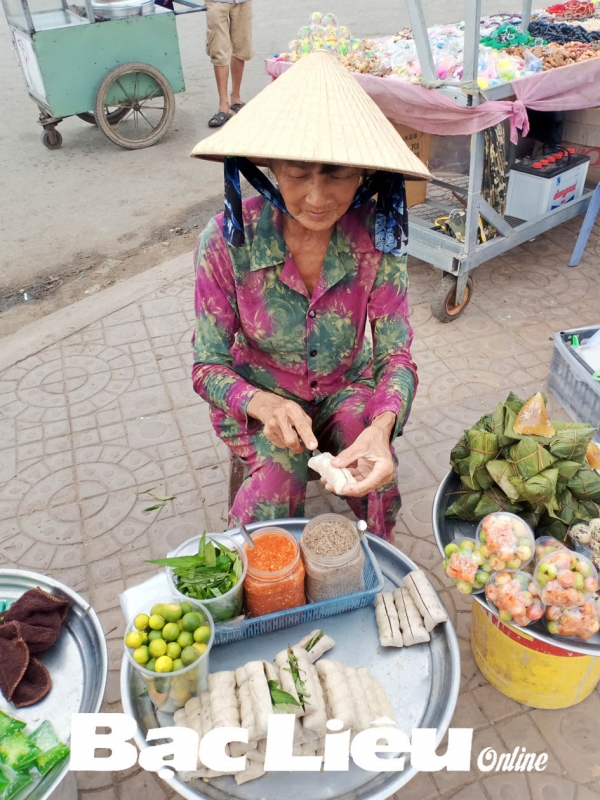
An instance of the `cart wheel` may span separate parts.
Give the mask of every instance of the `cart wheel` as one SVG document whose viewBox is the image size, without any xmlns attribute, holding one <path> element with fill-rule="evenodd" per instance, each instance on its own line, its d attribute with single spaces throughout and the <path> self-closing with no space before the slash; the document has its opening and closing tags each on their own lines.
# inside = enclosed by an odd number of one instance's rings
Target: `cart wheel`
<svg viewBox="0 0 600 800">
<path fill-rule="evenodd" d="M 431 309 L 433 316 L 441 322 L 446 323 L 454 321 L 464 311 L 471 299 L 473 287 L 473 282 L 471 277 L 468 278 L 463 299 L 460 304 L 456 305 L 456 285 L 457 279 L 453 276 L 445 276 L 435 291 L 430 301 Z"/>
<path fill-rule="evenodd" d="M 41 137 L 42 142 L 45 147 L 51 150 L 55 150 L 61 147 L 63 140 L 62 136 L 57 129 L 48 127 L 43 130 Z"/>
<path fill-rule="evenodd" d="M 173 91 L 166 77 L 157 69 L 147 64 L 134 62 L 119 66 L 106 75 L 97 91 L 94 112 L 96 124 L 111 141 L 127 149 L 139 149 L 151 146 L 160 140 L 169 129 L 175 113 L 175 99 Z M 109 116 L 124 111 L 123 116 L 114 125 L 109 122 Z"/>
<path fill-rule="evenodd" d="M 128 109 L 119 109 L 111 113 L 107 113 L 106 117 L 109 124 L 114 125 L 128 113 Z M 96 120 L 93 112 L 84 112 L 76 115 L 81 119 L 89 124 L 96 125 Z"/>
</svg>

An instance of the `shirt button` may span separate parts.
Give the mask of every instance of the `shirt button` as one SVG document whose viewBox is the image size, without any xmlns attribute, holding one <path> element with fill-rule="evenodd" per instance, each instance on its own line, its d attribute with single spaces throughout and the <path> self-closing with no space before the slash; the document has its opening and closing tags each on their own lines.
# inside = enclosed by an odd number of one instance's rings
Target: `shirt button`
<svg viewBox="0 0 600 800">
<path fill-rule="evenodd" d="M 316 357 L 317 355 L 317 351 L 318 350 L 314 349 L 310 351 L 310 356 L 312 357 Z"/>
<path fill-rule="evenodd" d="M 317 386 L 317 381 L 315 380 L 310 383 L 311 388 L 316 388 Z"/>
<path fill-rule="evenodd" d="M 308 312 L 308 316 L 312 318 L 314 318 L 316 315 L 316 313 L 314 309 L 312 309 Z"/>
</svg>

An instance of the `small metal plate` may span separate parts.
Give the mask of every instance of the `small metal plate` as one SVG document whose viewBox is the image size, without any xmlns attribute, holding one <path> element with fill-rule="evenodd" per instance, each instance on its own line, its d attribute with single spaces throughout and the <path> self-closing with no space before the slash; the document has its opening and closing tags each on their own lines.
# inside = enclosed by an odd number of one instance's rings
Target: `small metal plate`
<svg viewBox="0 0 600 800">
<path fill-rule="evenodd" d="M 70 739 L 71 717 L 73 713 L 93 713 L 99 711 L 104 695 L 108 673 L 108 653 L 104 634 L 99 620 L 93 608 L 81 597 L 68 587 L 48 577 L 32 572 L 0 568 L 0 600 L 17 599 L 30 589 L 38 587 L 51 594 L 68 598 L 72 605 L 59 638 L 52 648 L 40 655 L 40 659 L 51 673 L 52 689 L 41 702 L 26 708 L 16 709 L 0 695 L 0 709 L 25 721 L 29 732 L 45 720 L 50 720 L 62 742 L 68 743 Z M 43 800 L 48 797 L 68 771 L 68 763 L 56 767 L 42 779 L 28 795 L 28 800 Z"/>
<path fill-rule="evenodd" d="M 435 539 L 443 559 L 445 546 L 456 538 L 465 537 L 475 538 L 477 523 L 470 523 L 459 519 L 447 518 L 443 515 L 456 498 L 456 493 L 461 491 L 460 478 L 451 470 L 442 481 L 434 499 L 433 508 L 433 527 Z M 534 639 L 543 641 L 556 647 L 576 653 L 585 655 L 600 656 L 600 632 L 591 637 L 587 642 L 571 637 L 551 636 L 546 630 L 543 622 L 538 622 L 521 629 L 515 626 L 519 630 L 526 631 L 526 635 L 531 635 Z M 496 612 L 487 602 L 484 593 L 472 594 L 474 599 L 496 616 Z"/>
<path fill-rule="evenodd" d="M 409 735 L 414 727 L 437 728 L 437 743 L 441 741 L 450 723 L 457 699 L 460 679 L 460 656 L 455 632 L 450 621 L 432 630 L 430 643 L 398 649 L 380 647 L 373 606 L 369 606 L 322 620 L 320 627 L 335 639 L 335 648 L 325 655 L 353 667 L 366 666 L 381 682 L 388 694 L 400 729 Z M 290 800 L 385 800 L 415 776 L 415 770 L 408 765 L 402 773 L 371 773 L 363 771 L 352 764 L 348 773 L 272 773 L 238 787 L 231 776 L 207 782 L 199 781 L 187 784 L 174 777 L 168 781 L 174 791 L 191 800 L 260 800 L 264 798 L 285 798 Z M 239 642 L 213 648 L 210 657 L 210 671 L 232 670 L 253 659 L 272 660 L 279 651 L 294 643 L 320 625 L 314 622 Z M 172 718 L 157 719 L 148 696 L 142 695 L 143 687 L 124 658 L 121 673 L 121 692 L 124 711 L 135 716 L 139 726 L 136 741 L 140 749 L 146 747 L 145 736 L 149 727 L 172 724 Z M 400 586 L 404 575 L 418 567 L 398 550 L 380 539 L 369 535 L 369 544 L 381 568 L 385 581 L 384 591 L 391 591 Z M 293 532 L 304 527 L 307 519 L 276 521 Z"/>
</svg>

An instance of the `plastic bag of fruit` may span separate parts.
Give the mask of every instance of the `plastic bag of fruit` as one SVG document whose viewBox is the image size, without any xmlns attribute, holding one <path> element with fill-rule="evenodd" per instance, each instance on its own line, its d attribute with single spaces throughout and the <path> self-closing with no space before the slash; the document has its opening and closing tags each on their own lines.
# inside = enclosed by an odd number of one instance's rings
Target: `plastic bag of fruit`
<svg viewBox="0 0 600 800">
<path fill-rule="evenodd" d="M 479 550 L 476 540 L 469 538 L 462 538 L 446 545 L 445 550 L 446 557 L 443 562 L 445 572 L 453 581 L 460 593 L 465 594 L 476 593 L 482 591 L 492 571 L 491 567 Z"/>
<path fill-rule="evenodd" d="M 543 536 L 535 540 L 535 546 L 534 559 L 536 565 L 547 555 L 560 549 L 569 551 L 569 548 L 562 542 L 551 536 Z"/>
<path fill-rule="evenodd" d="M 539 620 L 543 617 L 545 606 L 540 597 L 540 587 L 528 574 L 520 571 L 504 571 L 492 574 L 485 588 L 486 598 L 491 605 L 497 609 L 500 620 L 504 622 L 512 622 L 517 626 L 525 627 Z"/>
<path fill-rule="evenodd" d="M 507 512 L 495 512 L 485 517 L 478 525 L 476 537 L 480 545 L 479 549 L 494 571 L 518 570 L 529 564 L 533 557 L 534 547 L 534 536 L 532 530 L 524 521 L 514 514 Z"/>
<path fill-rule="evenodd" d="M 546 610 L 546 626 L 549 633 L 559 636 L 575 637 L 585 641 L 600 630 L 600 624 L 597 606 L 589 597 L 581 607 L 565 609 L 555 606 L 549 606 Z"/>
<path fill-rule="evenodd" d="M 559 549 L 543 558 L 536 567 L 534 578 L 541 587 L 541 598 L 547 606 L 557 606 L 563 609 L 583 606 L 586 600 L 586 595 L 598 591 L 598 573 L 590 560 L 580 554 L 569 551 Z"/>
</svg>

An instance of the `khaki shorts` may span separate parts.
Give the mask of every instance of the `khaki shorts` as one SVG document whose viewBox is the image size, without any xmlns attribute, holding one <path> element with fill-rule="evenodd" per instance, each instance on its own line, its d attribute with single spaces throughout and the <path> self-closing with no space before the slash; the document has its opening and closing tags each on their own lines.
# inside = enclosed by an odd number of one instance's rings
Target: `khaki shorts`
<svg viewBox="0 0 600 800">
<path fill-rule="evenodd" d="M 206 17 L 207 27 L 206 51 L 210 58 L 213 66 L 229 66 L 232 56 L 243 61 L 248 61 L 253 57 L 252 38 L 252 0 L 240 3 L 216 2 L 212 0 L 204 0 L 207 7 Z"/>
</svg>

